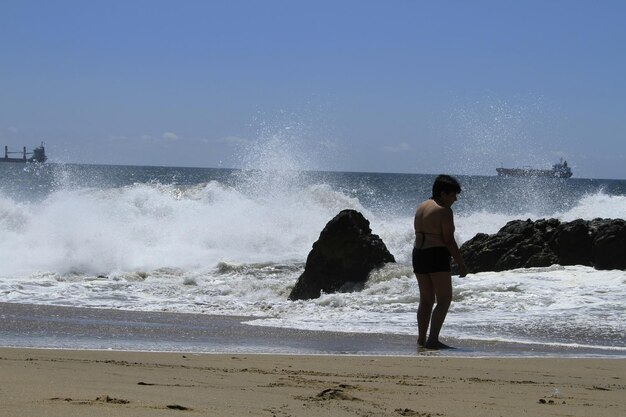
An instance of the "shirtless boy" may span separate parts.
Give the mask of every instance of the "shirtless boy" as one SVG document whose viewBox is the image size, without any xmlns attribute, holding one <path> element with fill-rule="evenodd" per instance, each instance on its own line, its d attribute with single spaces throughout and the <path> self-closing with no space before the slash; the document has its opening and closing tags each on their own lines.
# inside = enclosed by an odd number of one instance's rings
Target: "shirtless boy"
<svg viewBox="0 0 626 417">
<path fill-rule="evenodd" d="M 455 228 L 451 206 L 457 200 L 457 196 L 461 191 L 460 185 L 456 179 L 448 175 L 440 175 L 435 179 L 431 198 L 421 203 L 417 208 L 414 221 L 415 239 L 412 257 L 414 271 L 419 285 L 420 297 L 417 314 L 418 328 L 418 345 L 428 349 L 445 349 L 450 347 L 439 341 L 439 334 L 451 303 L 452 295 L 450 256 L 454 258 L 459 267 L 459 274 L 461 278 L 467 275 L 466 267 L 454 237 Z M 430 333 L 427 332 L 430 324 Z"/>
</svg>

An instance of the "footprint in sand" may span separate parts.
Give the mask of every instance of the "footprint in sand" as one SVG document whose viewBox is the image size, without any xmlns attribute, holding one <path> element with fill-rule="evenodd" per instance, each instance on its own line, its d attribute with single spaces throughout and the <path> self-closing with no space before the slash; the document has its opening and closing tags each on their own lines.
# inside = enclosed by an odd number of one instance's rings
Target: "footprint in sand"
<svg viewBox="0 0 626 417">
<path fill-rule="evenodd" d="M 404 408 L 404 409 L 399 408 L 394 410 L 397 413 L 402 416 L 413 417 L 431 417 L 431 413 L 421 413 L 408 408 Z"/>
<path fill-rule="evenodd" d="M 345 392 L 341 389 L 333 388 L 329 388 L 324 390 L 317 394 L 317 399 L 328 400 L 334 399 L 337 400 L 360 401 L 362 400 L 349 394 Z"/>
<path fill-rule="evenodd" d="M 107 395 L 103 397 L 98 397 L 93 400 L 81 400 L 69 398 L 61 398 L 57 397 L 49 399 L 52 401 L 62 401 L 70 403 L 83 404 L 107 403 L 110 404 L 129 404 L 130 402 L 129 400 L 114 398 Z"/>
</svg>

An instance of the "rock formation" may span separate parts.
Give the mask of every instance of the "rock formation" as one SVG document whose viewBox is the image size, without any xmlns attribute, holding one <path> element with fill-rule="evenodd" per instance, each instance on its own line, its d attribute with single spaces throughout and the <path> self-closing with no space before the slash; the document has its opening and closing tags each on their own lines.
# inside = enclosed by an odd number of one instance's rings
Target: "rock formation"
<svg viewBox="0 0 626 417">
<path fill-rule="evenodd" d="M 390 254 L 382 240 L 378 236 L 371 233 L 368 220 L 360 213 L 354 210 L 343 210 L 327 224 L 314 244 L 307 258 L 305 269 L 288 297 L 292 300 L 318 298 L 321 292 L 330 293 L 348 289 L 365 282 L 371 270 L 378 267 L 387 262 L 395 262 L 394 256 Z"/>
<path fill-rule="evenodd" d="M 496 271 L 527 267 L 545 267 L 553 264 L 568 265 L 581 265 L 592 266 L 597 269 L 617 269 L 626 270 L 626 221 L 622 219 L 596 219 L 589 221 L 579 219 L 571 222 L 561 222 L 556 219 L 544 219 L 535 221 L 527 220 L 517 220 L 509 222 L 494 235 L 478 234 L 460 247 L 469 272 Z"/>
</svg>

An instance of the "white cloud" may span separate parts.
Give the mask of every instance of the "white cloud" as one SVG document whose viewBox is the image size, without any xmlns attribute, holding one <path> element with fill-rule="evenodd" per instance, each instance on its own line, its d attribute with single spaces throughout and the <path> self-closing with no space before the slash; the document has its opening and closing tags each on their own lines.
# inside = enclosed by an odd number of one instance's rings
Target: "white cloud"
<svg viewBox="0 0 626 417">
<path fill-rule="evenodd" d="M 227 136 L 217 139 L 216 142 L 221 143 L 225 143 L 229 145 L 236 146 L 244 146 L 249 144 L 252 142 L 248 139 L 235 136 Z"/>
<path fill-rule="evenodd" d="M 171 132 L 165 132 L 164 134 L 163 132 L 162 138 L 168 140 L 172 141 L 176 141 L 180 139 L 175 133 Z"/>
<path fill-rule="evenodd" d="M 382 147 L 382 151 L 383 150 L 387 152 L 391 152 L 395 153 L 400 152 L 412 151 L 412 147 L 408 144 L 404 142 L 403 142 L 396 144 Z"/>
</svg>

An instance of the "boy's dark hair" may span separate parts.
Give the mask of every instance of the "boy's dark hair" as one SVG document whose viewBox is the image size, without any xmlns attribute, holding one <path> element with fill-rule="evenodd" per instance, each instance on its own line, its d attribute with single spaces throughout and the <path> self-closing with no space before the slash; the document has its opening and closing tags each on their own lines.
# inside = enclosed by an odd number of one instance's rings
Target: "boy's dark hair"
<svg viewBox="0 0 626 417">
<path fill-rule="evenodd" d="M 449 175 L 442 174 L 437 176 L 434 182 L 432 190 L 432 198 L 438 198 L 441 192 L 448 194 L 452 192 L 461 193 L 461 189 L 460 184 L 455 178 Z"/>
</svg>

